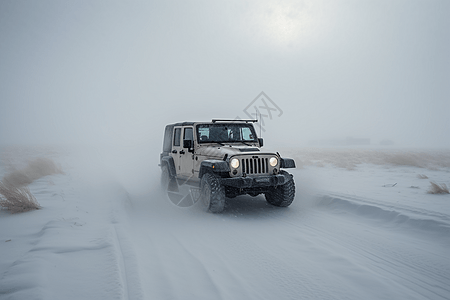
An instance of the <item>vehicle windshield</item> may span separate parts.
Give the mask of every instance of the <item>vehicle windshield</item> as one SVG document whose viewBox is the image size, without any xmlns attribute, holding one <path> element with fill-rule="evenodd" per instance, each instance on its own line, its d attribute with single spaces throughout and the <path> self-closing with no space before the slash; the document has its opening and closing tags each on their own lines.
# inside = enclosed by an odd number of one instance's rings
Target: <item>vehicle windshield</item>
<svg viewBox="0 0 450 300">
<path fill-rule="evenodd" d="M 200 124 L 196 126 L 198 143 L 219 143 L 240 142 L 245 144 L 247 142 L 253 142 L 257 141 L 255 131 L 253 125 L 244 123 L 238 124 L 227 124 L 222 123 L 218 124 Z"/>
</svg>

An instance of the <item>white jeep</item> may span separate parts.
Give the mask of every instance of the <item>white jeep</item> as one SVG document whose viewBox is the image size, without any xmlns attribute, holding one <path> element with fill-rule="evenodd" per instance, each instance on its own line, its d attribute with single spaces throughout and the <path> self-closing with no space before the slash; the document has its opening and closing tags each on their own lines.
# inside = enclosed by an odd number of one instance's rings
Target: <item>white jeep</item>
<svg viewBox="0 0 450 300">
<path fill-rule="evenodd" d="M 267 202 L 275 206 L 286 207 L 293 202 L 295 194 L 294 176 L 281 169 L 290 168 L 295 168 L 295 160 L 288 158 L 283 158 L 277 153 L 262 151 L 263 139 L 257 137 L 253 124 L 257 120 L 213 120 L 209 122 L 185 122 L 166 125 L 164 134 L 163 151 L 160 155 L 160 165 L 162 172 L 161 181 L 164 189 L 169 190 L 180 183 L 199 187 L 200 199 L 207 210 L 214 213 L 220 212 L 224 209 L 226 198 L 233 198 L 239 195 L 247 194 L 253 196 L 264 194 Z"/>
</svg>

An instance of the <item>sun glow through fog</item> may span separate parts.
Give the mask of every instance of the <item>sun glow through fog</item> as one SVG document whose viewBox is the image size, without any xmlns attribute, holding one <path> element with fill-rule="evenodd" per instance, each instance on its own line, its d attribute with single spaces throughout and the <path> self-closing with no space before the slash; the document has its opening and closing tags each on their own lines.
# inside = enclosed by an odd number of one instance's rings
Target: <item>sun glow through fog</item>
<svg viewBox="0 0 450 300">
<path fill-rule="evenodd" d="M 296 13 L 292 13 L 291 7 L 276 6 L 269 14 L 268 12 L 266 27 L 265 29 L 270 37 L 273 39 L 275 39 L 284 44 L 289 44 L 296 40 L 299 36 L 302 30 L 306 31 L 309 21 L 306 16 L 299 17 Z"/>
<path fill-rule="evenodd" d="M 262 90 L 285 112 L 278 121 L 267 122 L 267 141 L 290 144 L 297 141 L 285 137 L 299 134 L 298 145 L 311 141 L 342 139 L 347 137 L 370 138 L 374 144 L 384 140 L 395 141 L 396 145 L 450 146 L 448 137 L 450 102 L 449 89 L 450 17 L 450 0 L 436 0 L 431 4 L 422 0 L 392 1 L 305 0 L 145 1 L 130 2 L 124 1 L 0 1 L 0 144 L 23 143 L 84 143 L 150 141 L 158 150 L 163 127 L 170 122 L 245 117 L 244 110 Z"/>
<path fill-rule="evenodd" d="M 316 41 L 323 32 L 323 26 L 319 26 L 325 19 L 320 14 L 324 12 L 317 8 L 318 2 L 312 2 L 308 1 L 302 2 L 289 2 L 279 3 L 267 3 L 261 4 L 257 12 L 253 13 L 256 30 L 256 37 L 266 44 L 279 49 L 292 48 L 303 48 L 309 46 Z"/>
</svg>

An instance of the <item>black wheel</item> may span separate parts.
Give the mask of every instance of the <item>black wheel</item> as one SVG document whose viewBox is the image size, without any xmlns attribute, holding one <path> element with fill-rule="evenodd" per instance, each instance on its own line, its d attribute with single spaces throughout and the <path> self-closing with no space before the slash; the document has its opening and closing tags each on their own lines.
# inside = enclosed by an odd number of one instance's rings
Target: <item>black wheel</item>
<svg viewBox="0 0 450 300">
<path fill-rule="evenodd" d="M 212 174 L 208 173 L 202 176 L 200 190 L 201 196 L 201 201 L 205 208 L 209 211 L 213 213 L 218 213 L 222 212 L 225 206 L 225 189 L 220 183 L 219 179 Z"/>
<path fill-rule="evenodd" d="M 282 207 L 286 207 L 290 205 L 293 201 L 295 196 L 295 184 L 292 175 L 283 170 L 279 172 L 284 175 L 290 176 L 290 178 L 285 184 L 272 189 L 268 192 L 265 193 L 266 201 L 272 205 Z"/>
</svg>

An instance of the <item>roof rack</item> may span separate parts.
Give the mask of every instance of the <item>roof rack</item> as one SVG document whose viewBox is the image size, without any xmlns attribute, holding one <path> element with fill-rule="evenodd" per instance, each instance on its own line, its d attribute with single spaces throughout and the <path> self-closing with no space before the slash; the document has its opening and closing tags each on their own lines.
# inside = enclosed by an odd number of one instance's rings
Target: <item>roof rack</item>
<svg viewBox="0 0 450 300">
<path fill-rule="evenodd" d="M 227 119 L 212 119 L 212 123 L 221 122 L 246 122 L 244 123 L 253 122 L 258 122 L 258 120 L 246 119 L 233 119 L 235 120 Z"/>
</svg>

